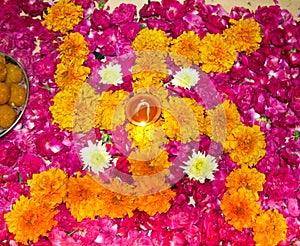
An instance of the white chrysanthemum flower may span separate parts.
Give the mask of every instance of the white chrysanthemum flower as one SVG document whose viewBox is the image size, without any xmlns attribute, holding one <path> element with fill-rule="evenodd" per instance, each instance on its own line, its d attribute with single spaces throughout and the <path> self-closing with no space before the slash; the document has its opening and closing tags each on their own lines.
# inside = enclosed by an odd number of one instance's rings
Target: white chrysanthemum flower
<svg viewBox="0 0 300 246">
<path fill-rule="evenodd" d="M 104 143 L 103 145 L 101 140 L 98 144 L 94 144 L 90 141 L 88 141 L 88 146 L 81 149 L 80 152 L 80 156 L 83 163 L 84 164 L 83 169 L 89 169 L 89 171 L 96 173 L 104 172 L 104 169 L 110 167 L 112 159 L 111 155 L 107 152 L 105 144 Z"/>
<path fill-rule="evenodd" d="M 123 77 L 122 68 L 120 64 L 113 64 L 112 62 L 101 68 L 98 73 L 101 77 L 101 83 L 106 84 L 111 84 L 116 86 L 116 85 L 124 83 L 123 82 Z"/>
<path fill-rule="evenodd" d="M 184 170 L 184 172 L 188 175 L 190 179 L 194 179 L 199 181 L 200 183 L 204 183 L 206 179 L 210 180 L 214 180 L 214 172 L 219 170 L 218 169 L 218 165 L 214 157 L 210 155 L 207 155 L 207 156 L 199 151 L 196 153 L 194 150 L 193 153 L 191 157 L 190 156 L 188 161 L 184 162 L 185 166 L 181 166 Z"/>
<path fill-rule="evenodd" d="M 198 71 L 192 68 L 181 68 L 181 70 L 177 72 L 174 76 L 174 77 L 170 82 L 171 84 L 175 86 L 179 86 L 188 89 L 192 88 L 191 87 L 196 85 L 200 78 Z"/>
</svg>

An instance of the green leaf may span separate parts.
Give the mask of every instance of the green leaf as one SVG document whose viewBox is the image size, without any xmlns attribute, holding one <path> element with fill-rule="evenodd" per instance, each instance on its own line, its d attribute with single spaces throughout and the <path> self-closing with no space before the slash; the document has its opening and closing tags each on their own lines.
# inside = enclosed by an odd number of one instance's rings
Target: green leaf
<svg viewBox="0 0 300 246">
<path fill-rule="evenodd" d="M 51 92 L 52 89 L 47 85 L 45 85 L 44 88 Z"/>
<path fill-rule="evenodd" d="M 102 54 L 98 52 L 94 51 L 93 54 L 94 54 L 96 59 L 99 60 L 101 60 L 105 58 L 106 57 Z"/>
<path fill-rule="evenodd" d="M 18 182 L 20 182 L 21 183 L 23 179 L 22 178 L 20 174 L 20 172 L 18 172 Z"/>
<path fill-rule="evenodd" d="M 74 230 L 72 231 L 66 234 L 69 236 L 72 236 L 77 230 Z"/>
<path fill-rule="evenodd" d="M 104 143 L 112 143 L 111 139 L 111 135 L 107 134 L 103 134 L 102 139 Z"/>
<path fill-rule="evenodd" d="M 104 9 L 105 1 L 104 0 L 100 0 L 98 3 L 98 7 L 101 9 Z"/>
<path fill-rule="evenodd" d="M 89 21 L 91 19 L 91 15 L 88 15 L 87 18 Z"/>
<path fill-rule="evenodd" d="M 298 138 L 299 140 L 300 134 L 299 130 L 295 130 L 293 134 L 294 137 L 297 142 Z"/>
<path fill-rule="evenodd" d="M 143 29 L 146 27 L 145 25 L 141 24 L 139 24 L 140 28 Z"/>
<path fill-rule="evenodd" d="M 297 53 L 297 50 L 294 46 L 290 51 L 290 53 Z"/>
</svg>

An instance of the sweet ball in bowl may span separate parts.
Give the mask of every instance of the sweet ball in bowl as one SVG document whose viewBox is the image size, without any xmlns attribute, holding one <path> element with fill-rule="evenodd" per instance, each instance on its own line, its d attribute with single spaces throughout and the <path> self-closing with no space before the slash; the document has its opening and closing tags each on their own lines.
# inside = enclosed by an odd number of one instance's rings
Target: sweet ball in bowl
<svg viewBox="0 0 300 246">
<path fill-rule="evenodd" d="M 17 114 L 15 110 L 8 105 L 6 104 L 2 105 L 0 105 L 0 127 L 6 129 L 4 128 L 9 128 L 14 122 L 16 120 Z"/>
<path fill-rule="evenodd" d="M 10 100 L 11 94 L 11 90 L 10 86 L 6 84 L 7 83 L 0 82 L 0 105 L 5 104 Z"/>
</svg>

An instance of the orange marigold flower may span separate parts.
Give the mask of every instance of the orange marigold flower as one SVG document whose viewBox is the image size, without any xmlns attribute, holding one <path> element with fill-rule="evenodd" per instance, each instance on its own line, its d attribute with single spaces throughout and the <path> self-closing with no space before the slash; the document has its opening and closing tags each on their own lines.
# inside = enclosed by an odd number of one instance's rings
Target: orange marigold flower
<svg viewBox="0 0 300 246">
<path fill-rule="evenodd" d="M 80 60 L 73 60 L 72 62 L 67 64 L 63 63 L 58 63 L 57 68 L 54 76 L 56 84 L 57 84 L 60 89 L 70 89 L 74 88 L 78 90 L 85 82 L 90 73 L 90 69 L 91 68 L 80 65 L 82 64 Z"/>
<path fill-rule="evenodd" d="M 31 198 L 28 198 L 22 195 L 20 197 L 12 207 L 12 210 L 4 215 L 7 225 L 9 232 L 15 234 L 14 238 L 16 242 L 21 243 L 25 245 L 29 245 L 29 241 L 36 243 L 40 236 L 48 236 L 48 231 L 50 231 L 53 227 L 57 225 L 57 221 L 53 217 L 59 212 L 51 208 L 49 204 L 43 202 L 39 202 Z"/>
<path fill-rule="evenodd" d="M 106 190 L 101 196 L 99 199 L 100 200 L 105 204 L 102 208 L 99 213 L 99 216 L 103 217 L 106 216 L 110 217 L 112 219 L 119 218 L 124 218 L 127 214 L 129 218 L 133 216 L 133 212 L 136 208 L 137 206 L 135 202 L 135 197 L 133 196 L 124 195 L 119 193 L 113 192 L 109 190 Z"/>
<path fill-rule="evenodd" d="M 78 172 L 76 177 L 70 177 L 67 183 L 67 195 L 65 198 L 66 207 L 70 209 L 71 214 L 78 220 L 76 221 L 81 221 L 87 218 L 93 219 L 98 216 L 103 206 L 108 205 L 103 201 L 98 199 L 101 197 L 105 190 L 102 186 L 98 183 L 88 174 L 82 177 Z"/>
<path fill-rule="evenodd" d="M 225 37 L 220 34 L 207 34 L 201 41 L 199 45 L 200 55 L 200 61 L 202 70 L 207 73 L 211 72 L 224 73 L 229 71 L 234 64 L 236 60 L 236 51 L 233 46 L 229 43 Z"/>
<path fill-rule="evenodd" d="M 235 162 L 240 165 L 254 166 L 265 155 L 266 151 L 266 145 L 264 133 L 260 131 L 260 127 L 256 125 L 252 127 L 246 126 L 241 125 L 232 130 L 231 134 L 227 138 L 224 147 L 225 151 L 229 153 L 231 159 Z"/>
<path fill-rule="evenodd" d="M 254 168 L 251 169 L 246 166 L 242 166 L 240 169 L 236 169 L 229 174 L 226 179 L 226 184 L 225 184 L 228 189 L 228 193 L 233 193 L 237 191 L 241 188 L 243 187 L 248 190 L 253 191 L 251 192 L 256 193 L 263 190 L 263 185 L 265 182 L 265 174 L 261 173 Z"/>
<path fill-rule="evenodd" d="M 224 31 L 223 34 L 231 45 L 239 52 L 246 52 L 246 54 L 249 54 L 257 50 L 260 46 L 260 42 L 262 41 L 261 30 L 259 24 L 254 19 L 250 19 L 244 20 L 243 19 L 237 20 L 232 19 L 229 21 L 232 25 L 232 26 Z"/>
<path fill-rule="evenodd" d="M 71 33 L 66 36 L 65 37 L 62 44 L 59 46 L 59 50 L 61 59 L 61 62 L 67 64 L 74 60 L 79 60 L 82 65 L 85 60 L 87 60 L 88 54 L 90 53 L 87 42 L 85 40 L 83 35 L 78 32 L 74 32 L 76 33 Z"/>
<path fill-rule="evenodd" d="M 196 100 L 191 98 L 183 98 L 184 100 L 193 112 L 196 119 L 197 119 L 198 125 L 198 129 L 200 134 L 204 134 L 205 132 L 205 124 L 206 124 L 204 115 L 205 113 L 205 108 L 198 104 Z"/>
<path fill-rule="evenodd" d="M 47 27 L 47 29 L 57 32 L 58 31 L 59 31 L 63 34 L 64 34 L 73 29 L 75 25 L 77 25 L 81 20 L 83 18 L 84 10 L 81 6 L 75 4 L 69 0 L 59 0 L 58 2 L 51 7 L 47 8 L 47 10 L 48 14 L 43 14 L 44 19 L 41 23 Z"/>
<path fill-rule="evenodd" d="M 240 115 L 237 109 L 236 105 L 229 100 L 225 100 L 222 104 L 216 106 L 214 109 L 206 111 L 207 115 L 206 122 L 206 127 L 207 135 L 213 140 L 219 143 L 225 144 L 224 143 L 227 135 L 229 135 L 233 129 L 242 124 L 240 120 Z"/>
<path fill-rule="evenodd" d="M 30 196 L 37 201 L 48 203 L 53 207 L 60 204 L 63 200 L 66 194 L 66 184 L 68 179 L 67 175 L 63 170 L 56 168 L 52 168 L 47 171 L 37 174 L 33 174 L 32 179 L 27 181 L 27 182 L 30 187 Z"/>
<path fill-rule="evenodd" d="M 105 183 L 100 177 L 95 175 L 91 177 L 95 180 L 102 186 L 106 189 L 104 192 L 105 194 L 107 191 L 108 190 L 112 192 L 122 194 L 127 196 L 131 196 L 135 195 L 135 186 L 121 180 L 122 179 L 116 178 L 110 178 L 109 182 L 107 182 Z"/>
<path fill-rule="evenodd" d="M 166 169 L 171 166 L 172 163 L 168 160 L 169 156 L 168 153 L 165 148 L 161 150 L 157 150 L 160 151 L 154 159 L 148 159 L 152 157 L 152 154 L 141 152 L 141 153 L 129 156 L 128 160 L 130 164 L 129 171 L 135 176 L 144 176 L 156 174 L 165 171 L 166 176 L 169 172 Z"/>
<path fill-rule="evenodd" d="M 106 91 L 101 94 L 100 102 L 98 106 L 96 114 L 95 123 L 96 127 L 101 129 L 104 130 L 111 130 L 115 127 L 119 125 L 122 125 L 125 121 L 125 114 L 124 112 L 125 102 L 129 95 L 129 93 L 123 90 L 118 90 L 116 91 Z"/>
<path fill-rule="evenodd" d="M 287 226 L 286 219 L 276 210 L 266 210 L 268 211 L 263 211 L 256 219 L 255 223 L 253 224 L 253 228 L 254 240 L 258 246 L 273 246 L 277 245 L 280 241 L 285 241 L 286 237 L 287 230 Z"/>
<path fill-rule="evenodd" d="M 164 31 L 160 30 L 155 29 L 157 28 L 151 29 L 145 28 L 140 31 L 135 39 L 132 43 L 132 48 L 136 51 L 146 51 L 144 50 L 161 51 L 159 52 L 155 52 L 161 57 L 166 57 L 167 55 L 168 47 L 171 39 L 167 37 L 167 35 Z"/>
<path fill-rule="evenodd" d="M 138 210 L 143 211 L 145 211 L 148 215 L 153 216 L 157 213 L 166 213 L 170 208 L 171 207 L 170 200 L 174 198 L 176 194 L 176 192 L 175 192 L 170 189 L 166 189 L 166 190 L 159 192 L 155 194 L 143 196 L 138 197 L 137 206 Z"/>
<path fill-rule="evenodd" d="M 184 32 L 179 36 L 176 39 L 172 40 L 170 50 L 170 56 L 176 65 L 186 67 L 188 67 L 192 65 L 192 63 L 199 65 L 200 59 L 199 46 L 200 48 L 200 39 L 198 35 L 193 31 L 188 31 L 190 32 Z"/>
<path fill-rule="evenodd" d="M 49 107 L 49 109 L 52 114 L 53 120 L 52 119 L 52 124 L 53 124 L 57 123 L 60 129 L 66 130 L 68 131 L 72 131 L 73 125 L 73 117 L 75 106 L 76 99 L 78 95 L 78 91 L 70 90 L 62 90 L 57 93 L 52 100 L 54 103 L 53 105 Z"/>
<path fill-rule="evenodd" d="M 132 218 L 133 212 L 136 208 L 134 192 L 134 186 L 130 185 L 127 183 L 122 181 L 117 178 L 111 178 L 109 183 L 104 183 L 99 176 L 90 176 L 90 179 L 93 179 L 99 186 L 98 192 L 97 196 L 95 200 L 95 206 L 94 210 L 96 215 L 102 217 L 108 216 L 112 219 L 118 218 L 122 218 L 127 215 Z"/>
<path fill-rule="evenodd" d="M 220 206 L 227 222 L 231 225 L 237 230 L 241 231 L 245 228 L 252 228 L 253 223 L 260 211 L 260 207 L 257 201 L 259 197 L 251 191 L 243 187 L 237 191 L 232 193 L 226 192 L 222 198 Z"/>
<path fill-rule="evenodd" d="M 198 123 L 197 119 L 189 105 L 183 98 L 174 97 L 170 97 L 168 102 L 164 103 L 162 113 L 162 117 L 164 118 L 164 122 L 162 123 L 162 127 L 169 138 L 172 139 L 176 138 L 176 140 L 180 140 L 184 143 L 191 142 L 189 141 L 193 140 L 197 141 L 199 136 L 200 132 L 198 128 Z"/>
</svg>

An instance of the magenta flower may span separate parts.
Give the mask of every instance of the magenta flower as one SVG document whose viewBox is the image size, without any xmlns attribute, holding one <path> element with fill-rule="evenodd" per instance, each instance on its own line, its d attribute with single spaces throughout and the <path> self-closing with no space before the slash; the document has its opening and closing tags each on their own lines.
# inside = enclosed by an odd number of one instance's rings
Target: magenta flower
<svg viewBox="0 0 300 246">
<path fill-rule="evenodd" d="M 27 14 L 34 17 L 37 16 L 41 15 L 44 9 L 48 7 L 49 7 L 49 3 L 42 0 L 27 0 L 23 1 L 21 0 L 17 0 L 18 4 L 23 11 Z"/>
<path fill-rule="evenodd" d="M 169 21 L 172 22 L 178 19 L 182 19 L 185 13 L 184 11 L 184 7 L 179 1 L 175 0 L 163 0 L 162 3 L 162 5 L 164 9 L 165 10 L 161 12 L 161 15 Z"/>
<path fill-rule="evenodd" d="M 114 9 L 114 10 L 112 14 L 112 23 L 114 24 L 118 24 L 125 23 L 133 21 L 133 19 L 136 14 L 136 6 L 132 4 L 125 4 L 123 3 Z"/>
<path fill-rule="evenodd" d="M 21 178 L 25 181 L 32 178 L 32 174 L 41 172 L 46 170 L 46 164 L 43 159 L 35 155 L 29 154 L 25 154 L 19 159 L 18 164 L 18 168 L 20 175 Z"/>
<path fill-rule="evenodd" d="M 187 228 L 189 225 L 193 225 L 197 223 L 199 219 L 199 212 L 195 207 L 191 206 L 173 206 L 169 211 L 165 219 L 165 223 L 168 224 L 171 230 L 175 230 Z"/>
<path fill-rule="evenodd" d="M 156 18 L 152 18 L 147 20 L 147 27 L 151 29 L 152 29 L 156 28 L 165 32 L 166 32 L 170 31 L 171 27 L 171 24 L 165 21 L 165 19 Z"/>
<path fill-rule="evenodd" d="M 0 163 L 8 167 L 14 166 L 18 160 L 21 154 L 21 150 L 12 142 L 8 141 L 0 141 Z"/>
<path fill-rule="evenodd" d="M 153 17 L 151 16 L 156 16 L 160 15 L 161 11 L 162 11 L 162 7 L 160 2 L 156 1 L 151 1 L 150 4 L 144 4 L 142 8 L 140 9 L 139 14 L 142 18 Z"/>
<path fill-rule="evenodd" d="M 137 34 L 141 29 L 141 27 L 139 23 L 137 22 L 128 22 L 130 23 L 125 23 L 120 26 L 121 32 L 124 36 L 125 37 L 132 40 L 136 38 Z"/>
<path fill-rule="evenodd" d="M 84 8 L 87 8 L 91 5 L 92 1 L 93 0 L 72 0 L 75 4 L 80 5 Z M 107 2 L 107 0 L 103 1 L 106 2 Z"/>
<path fill-rule="evenodd" d="M 255 12 L 255 17 L 256 21 L 260 23 L 263 27 L 270 28 L 275 28 L 280 24 L 283 22 L 283 17 L 282 19 L 281 11 L 279 6 L 271 6 L 267 7 L 265 6 L 261 7 L 259 6 L 257 10 Z"/>
<path fill-rule="evenodd" d="M 47 131 L 42 131 L 38 133 L 37 133 L 35 137 L 35 142 L 39 155 L 43 156 L 44 158 L 49 159 L 53 156 L 69 151 L 71 145 L 71 141 L 70 140 L 64 133 L 57 131 L 51 131 L 45 132 Z"/>
<path fill-rule="evenodd" d="M 294 172 L 288 167 L 281 167 L 283 168 L 273 170 L 267 177 L 266 179 L 266 183 L 264 185 L 264 191 L 266 195 L 268 195 L 269 199 L 275 200 L 279 200 L 291 198 L 294 198 L 296 190 L 299 188 L 299 185 L 296 178 L 294 176 Z"/>
<path fill-rule="evenodd" d="M 218 33 L 222 33 L 225 28 L 226 28 L 228 24 L 228 20 L 225 19 L 219 16 L 212 14 L 210 15 L 208 15 L 206 21 L 205 20 L 205 25 L 207 29 L 209 32 L 214 34 Z"/>
<path fill-rule="evenodd" d="M 111 26 L 111 15 L 108 11 L 101 9 L 95 9 L 92 15 L 91 16 L 91 25 L 93 29 L 98 30 L 103 30 Z"/>
</svg>

